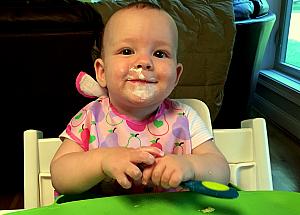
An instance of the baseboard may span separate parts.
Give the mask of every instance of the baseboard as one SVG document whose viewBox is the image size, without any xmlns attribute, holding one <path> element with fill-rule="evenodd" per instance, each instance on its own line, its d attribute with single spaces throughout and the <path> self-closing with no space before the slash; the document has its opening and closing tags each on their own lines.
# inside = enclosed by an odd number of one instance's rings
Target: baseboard
<svg viewBox="0 0 300 215">
<path fill-rule="evenodd" d="M 300 125 L 300 121 L 299 121 L 285 111 L 279 108 L 267 100 L 260 96 L 256 94 L 255 93 L 254 100 L 254 107 L 267 118 L 271 120 L 277 124 L 285 130 L 286 130 L 298 139 L 300 140 L 300 131 L 299 133 Z"/>
<path fill-rule="evenodd" d="M 269 70 L 269 73 L 262 72 L 259 76 L 255 94 L 254 93 L 253 104 L 254 108 L 262 114 L 268 119 L 274 122 L 285 130 L 287 131 L 300 140 L 300 95 L 298 91 L 286 85 L 287 82 L 283 83 L 274 76 L 273 77 Z"/>
</svg>

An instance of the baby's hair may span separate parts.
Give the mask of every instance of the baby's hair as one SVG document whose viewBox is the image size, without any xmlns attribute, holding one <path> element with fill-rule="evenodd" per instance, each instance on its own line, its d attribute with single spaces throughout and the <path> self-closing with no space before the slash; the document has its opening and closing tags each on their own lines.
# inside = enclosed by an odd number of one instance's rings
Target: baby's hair
<svg viewBox="0 0 300 215">
<path fill-rule="evenodd" d="M 139 2 L 134 2 L 130 3 L 123 7 L 122 7 L 115 12 L 122 10 L 129 9 L 133 8 L 142 9 L 146 8 L 151 9 L 163 10 L 159 5 L 151 2 L 143 1 L 137 1 Z M 102 56 L 103 50 L 103 37 L 105 29 L 105 26 L 103 30 L 100 34 L 98 40 L 96 40 L 95 47 L 94 45 L 92 56 L 93 54 L 93 60 L 95 60 L 97 58 Z"/>
<path fill-rule="evenodd" d="M 137 9 L 149 8 L 156 9 L 160 9 L 162 8 L 158 5 L 154 3 L 143 1 L 138 1 L 140 2 L 136 2 L 130 3 L 126 6 L 120 9 L 139 8 Z"/>
</svg>

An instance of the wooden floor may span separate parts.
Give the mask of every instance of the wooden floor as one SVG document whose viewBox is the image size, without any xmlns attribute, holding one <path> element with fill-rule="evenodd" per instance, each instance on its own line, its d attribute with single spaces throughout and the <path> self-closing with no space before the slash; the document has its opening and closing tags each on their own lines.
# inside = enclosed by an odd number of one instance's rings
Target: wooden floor
<svg viewBox="0 0 300 215">
<path fill-rule="evenodd" d="M 283 190 L 300 192 L 300 141 L 292 137 L 271 122 L 267 121 L 267 125 L 269 145 L 272 173 L 274 190 Z M 20 192 L 5 194 L 0 193 L 0 209 L 16 209 L 23 208 L 23 194 L 21 190 Z"/>
<path fill-rule="evenodd" d="M 24 208 L 24 203 L 23 192 L 19 191 L 21 192 L 12 193 L 8 193 L 0 194 L 0 210 L 16 209 L 20 209 Z"/>
<path fill-rule="evenodd" d="M 283 190 L 300 192 L 300 141 L 293 137 L 287 134 L 275 125 L 271 123 L 267 123 L 268 136 L 269 140 L 269 147 L 272 173 L 273 185 L 274 190 Z"/>
</svg>

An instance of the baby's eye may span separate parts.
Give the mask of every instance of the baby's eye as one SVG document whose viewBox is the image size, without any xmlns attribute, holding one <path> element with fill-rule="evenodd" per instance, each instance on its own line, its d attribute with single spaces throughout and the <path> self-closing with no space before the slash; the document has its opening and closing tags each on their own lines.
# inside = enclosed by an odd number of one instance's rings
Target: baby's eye
<svg viewBox="0 0 300 215">
<path fill-rule="evenodd" d="M 166 52 L 159 50 L 157 51 L 155 51 L 153 55 L 156 57 L 161 58 L 167 57 L 167 56 Z"/>
<path fill-rule="evenodd" d="M 129 55 L 133 54 L 133 51 L 131 49 L 125 48 L 127 49 L 123 49 L 121 52 L 121 54 L 125 55 Z"/>
</svg>

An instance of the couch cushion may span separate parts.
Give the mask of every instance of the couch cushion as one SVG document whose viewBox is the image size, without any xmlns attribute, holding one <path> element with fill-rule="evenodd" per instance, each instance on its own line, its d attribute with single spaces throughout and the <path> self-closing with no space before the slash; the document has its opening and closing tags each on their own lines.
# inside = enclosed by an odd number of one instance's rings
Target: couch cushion
<svg viewBox="0 0 300 215">
<path fill-rule="evenodd" d="M 0 2 L 0 23 L 1 27 L 0 31 L 5 33 L 14 32 L 30 33 L 39 32 L 56 32 L 54 33 L 70 31 L 81 31 L 95 29 L 101 27 L 101 19 L 97 13 L 93 10 L 89 4 L 74 0 L 30 0 L 26 1 L 14 0 L 5 0 Z"/>
<path fill-rule="evenodd" d="M 223 90 L 231 58 L 235 33 L 234 16 L 232 4 L 231 0 L 190 1 L 182 0 L 168 0 L 160 1 L 152 0 L 151 2 L 157 3 L 173 17 L 178 27 L 179 33 L 179 40 L 178 61 L 184 64 L 184 72 L 178 85 L 170 96 L 173 98 L 197 98 L 203 100 L 209 107 L 211 114 L 212 120 L 214 120 L 221 106 L 223 97 Z M 109 18 L 117 9 L 131 1 L 118 1 L 102 0 L 97 3 L 92 3 L 92 6 L 101 14 L 103 22 L 106 23 Z"/>
</svg>

